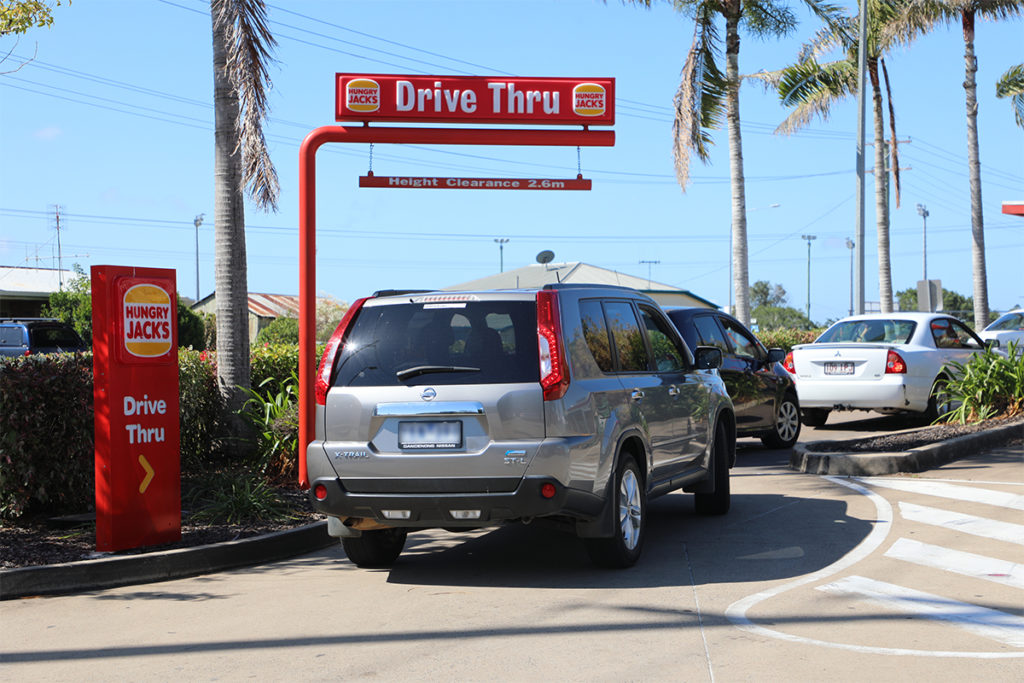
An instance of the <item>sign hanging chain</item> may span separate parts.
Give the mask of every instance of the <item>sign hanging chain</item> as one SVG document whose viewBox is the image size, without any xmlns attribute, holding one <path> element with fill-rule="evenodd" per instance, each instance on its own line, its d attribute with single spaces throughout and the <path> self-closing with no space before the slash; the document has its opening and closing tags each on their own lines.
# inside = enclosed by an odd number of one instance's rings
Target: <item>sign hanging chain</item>
<svg viewBox="0 0 1024 683">
<path fill-rule="evenodd" d="M 578 173 L 577 175 L 577 179 L 582 179 L 581 162 L 581 147 L 577 145 L 577 169 Z"/>
<path fill-rule="evenodd" d="M 372 176 L 373 174 L 372 166 L 373 160 L 373 144 L 372 141 L 369 145 L 369 162 L 368 175 Z"/>
</svg>

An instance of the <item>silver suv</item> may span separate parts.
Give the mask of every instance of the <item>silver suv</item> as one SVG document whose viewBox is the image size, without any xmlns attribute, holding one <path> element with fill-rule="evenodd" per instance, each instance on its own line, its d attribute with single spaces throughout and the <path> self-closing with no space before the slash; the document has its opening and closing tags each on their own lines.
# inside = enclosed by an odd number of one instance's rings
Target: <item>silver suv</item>
<svg viewBox="0 0 1024 683">
<path fill-rule="evenodd" d="M 628 567 L 637 561 L 644 541 L 649 499 L 677 489 L 695 493 L 696 509 L 701 514 L 724 514 L 729 508 L 729 469 L 735 463 L 735 421 L 732 403 L 716 370 L 722 362 L 719 348 L 697 347 L 692 354 L 655 301 L 632 289 L 593 285 L 548 285 L 541 289 L 468 292 L 382 292 L 354 303 L 327 346 L 316 379 L 315 439 L 306 449 L 313 506 L 328 517 L 328 532 L 340 539 L 349 558 L 358 566 L 388 566 L 398 558 L 410 530 L 429 528 L 467 529 L 538 519 L 553 521 L 584 539 L 592 560 L 601 566 Z"/>
</svg>

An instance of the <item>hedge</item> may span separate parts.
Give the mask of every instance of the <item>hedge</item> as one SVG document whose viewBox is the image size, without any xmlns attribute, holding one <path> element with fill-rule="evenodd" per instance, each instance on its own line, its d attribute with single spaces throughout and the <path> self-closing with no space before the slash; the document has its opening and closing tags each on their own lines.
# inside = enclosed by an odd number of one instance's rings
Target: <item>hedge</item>
<svg viewBox="0 0 1024 683">
<path fill-rule="evenodd" d="M 94 468 L 92 354 L 87 353 L 0 358 L 0 521 L 14 519 L 33 509 L 57 515 L 93 509 L 94 503 Z M 200 473 L 228 457 L 225 407 L 216 381 L 216 353 L 179 348 L 181 463 L 183 476 Z M 298 368 L 298 346 L 285 344 L 252 349 L 252 386 L 268 380 L 263 390 L 279 391 Z"/>
</svg>

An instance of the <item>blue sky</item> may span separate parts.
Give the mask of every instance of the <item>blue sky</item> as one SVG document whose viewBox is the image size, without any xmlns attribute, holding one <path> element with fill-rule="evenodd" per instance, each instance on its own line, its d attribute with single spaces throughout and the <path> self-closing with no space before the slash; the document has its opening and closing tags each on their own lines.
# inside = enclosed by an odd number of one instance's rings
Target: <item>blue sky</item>
<svg viewBox="0 0 1024 683">
<path fill-rule="evenodd" d="M 684 194 L 674 180 L 671 153 L 671 103 L 694 28 L 691 21 L 665 7 L 646 10 L 590 0 L 269 2 L 269 18 L 279 41 L 266 133 L 282 186 L 278 214 L 264 214 L 246 205 L 249 291 L 294 294 L 298 291 L 297 172 L 299 143 L 312 128 L 332 124 L 335 72 L 590 77 L 614 77 L 617 90 L 616 147 L 582 149 L 582 174 L 594 180 L 592 192 L 543 192 L 358 189 L 371 161 L 365 145 L 331 145 L 318 153 L 318 291 L 346 302 L 378 289 L 443 287 L 495 273 L 500 265 L 497 238 L 505 238 L 505 270 L 533 263 L 538 251 L 553 250 L 556 261 L 581 261 L 686 288 L 724 306 L 728 299 L 730 199 L 726 135 L 720 130 L 710 165 L 693 164 L 693 182 Z M 213 289 L 213 127 L 210 16 L 204 0 L 77 0 L 54 10 L 54 27 L 3 40 L 0 86 L 0 265 L 57 265 L 56 204 L 61 207 L 60 249 L 64 266 L 112 264 L 176 268 L 180 293 L 195 298 L 195 215 L 207 214 L 200 231 L 200 296 Z M 855 101 L 836 105 L 831 118 L 790 137 L 772 134 L 787 113 L 772 95 L 749 83 L 741 92 L 751 279 L 783 284 L 792 306 L 803 309 L 807 300 L 807 244 L 800 235 L 812 234 L 810 317 L 819 322 L 844 316 L 849 308 L 850 253 L 844 242 L 855 233 Z M 956 26 L 941 30 L 887 58 L 897 120 L 903 173 L 902 209 L 892 211 L 891 250 L 894 290 L 909 288 L 922 276 L 922 222 L 915 205 L 928 206 L 928 276 L 965 295 L 972 295 L 970 209 L 967 179 L 962 37 Z M 1024 130 L 1015 127 L 1009 103 L 994 96 L 996 78 L 1021 58 L 1024 21 L 977 24 L 980 139 L 990 307 L 1001 311 L 1024 302 L 1024 220 L 999 213 L 1002 201 L 1024 199 Z M 377 175 L 574 177 L 578 166 L 575 148 L 436 147 L 375 145 L 372 164 Z M 774 43 L 742 38 L 740 69 L 745 73 L 787 65 L 815 25 L 801 12 L 803 23 L 792 38 Z M 873 185 L 867 178 L 865 299 L 878 301 Z M 13 73 L 22 57 L 36 59 Z"/>
</svg>

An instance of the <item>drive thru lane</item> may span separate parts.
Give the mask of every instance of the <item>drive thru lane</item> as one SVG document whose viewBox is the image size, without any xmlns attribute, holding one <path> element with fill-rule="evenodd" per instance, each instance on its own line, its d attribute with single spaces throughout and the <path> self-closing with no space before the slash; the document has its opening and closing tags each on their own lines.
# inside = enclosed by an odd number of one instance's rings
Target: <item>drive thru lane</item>
<svg viewBox="0 0 1024 683">
<path fill-rule="evenodd" d="M 919 618 L 850 594 L 850 576 L 891 584 L 1020 617 L 1018 590 L 1002 583 L 928 567 L 885 553 L 919 548 L 895 544 L 900 538 L 1012 562 L 1016 544 L 957 531 L 913 520 L 922 506 L 1019 525 L 1019 511 L 982 502 L 967 504 L 864 482 L 840 481 L 788 471 L 786 454 L 745 447 L 733 475 L 733 510 L 723 518 L 700 518 L 693 513 L 691 496 L 676 493 L 654 502 L 646 551 L 636 569 L 604 572 L 591 567 L 580 542 L 534 525 L 459 535 L 438 531 L 410 536 L 410 550 L 390 572 L 354 569 L 338 547 L 283 562 L 197 578 L 62 597 L 0 603 L 2 678 L 52 680 L 165 677 L 194 678 L 418 679 L 585 680 L 741 680 L 773 678 L 792 680 L 893 680 L 925 675 L 935 680 L 1016 680 L 1024 668 L 1024 648 L 999 642 L 944 621 Z M 922 478 L 969 488 L 1021 493 L 1019 448 L 955 463 Z M 817 574 L 819 578 L 751 605 L 744 614 L 756 626 L 794 638 L 740 628 L 729 617 L 735 604 Z M 885 499 L 894 513 L 884 520 L 875 501 L 850 483 Z M 834 574 L 819 574 L 852 555 L 855 560 Z M 867 552 L 858 551 L 875 533 L 885 538 Z M 836 583 L 848 593 L 818 589 Z M 981 657 L 978 653 L 1001 653 L 1004 659 Z M 956 650 L 957 658 L 933 655 Z M 878 648 L 908 651 L 897 656 Z"/>
</svg>

